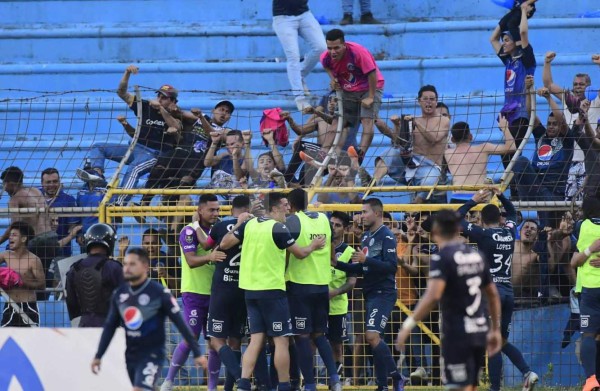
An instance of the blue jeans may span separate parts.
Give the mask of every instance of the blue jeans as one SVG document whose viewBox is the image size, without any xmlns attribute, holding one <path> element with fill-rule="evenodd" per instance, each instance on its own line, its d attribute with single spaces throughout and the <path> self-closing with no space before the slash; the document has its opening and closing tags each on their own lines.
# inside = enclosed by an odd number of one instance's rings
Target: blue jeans
<svg viewBox="0 0 600 391">
<path fill-rule="evenodd" d="M 139 144 L 136 144 L 131 153 L 128 160 L 126 161 L 127 169 L 121 182 L 120 188 L 127 189 L 131 189 L 137 186 L 140 177 L 149 172 L 156 163 L 159 152 L 155 150 Z M 104 171 L 104 164 L 106 159 L 117 162 L 120 162 L 125 155 L 129 147 L 127 145 L 108 143 L 99 143 L 93 145 L 89 155 L 92 168 L 98 168 Z M 116 199 L 116 205 L 123 205 L 132 197 L 125 195 L 119 195 Z"/>
<path fill-rule="evenodd" d="M 297 16 L 290 16 L 284 15 L 274 16 L 272 26 L 284 50 L 287 60 L 287 73 L 293 95 L 298 99 L 304 99 L 304 91 L 302 79 L 306 77 L 318 63 L 320 59 L 320 55 L 326 50 L 326 44 L 324 35 L 320 25 L 311 12 L 309 11 Z M 304 60 L 300 64 L 300 51 L 298 39 L 299 36 L 303 38 L 309 47 L 309 51 L 304 55 Z"/>
<path fill-rule="evenodd" d="M 524 201 L 563 201 L 565 197 L 564 194 L 564 189 L 556 193 L 552 192 L 548 187 L 543 184 L 544 175 L 537 172 L 533 167 L 527 158 L 520 156 L 515 163 L 513 168 L 514 176 L 513 180 L 516 184 L 520 199 Z M 556 219 L 555 213 L 547 211 L 539 211 L 538 216 L 541 226 L 543 227 L 556 225 L 556 221 L 551 221 Z"/>
<path fill-rule="evenodd" d="M 403 159 L 400 155 L 400 150 L 396 148 L 391 148 L 381 157 L 387 168 L 387 174 L 393 179 L 401 185 L 420 186 L 433 186 L 438 184 L 441 179 L 441 168 L 431 160 L 423 156 L 414 154 L 411 159 L 415 166 L 412 168 L 407 167 Z M 425 200 L 429 194 L 428 191 L 416 193 L 416 196 Z"/>
<path fill-rule="evenodd" d="M 342 0 L 342 9 L 344 14 L 352 14 L 353 12 L 354 4 L 354 0 Z M 366 13 L 371 12 L 371 0 L 359 0 L 360 7 L 361 11 L 361 15 L 364 15 Z"/>
</svg>

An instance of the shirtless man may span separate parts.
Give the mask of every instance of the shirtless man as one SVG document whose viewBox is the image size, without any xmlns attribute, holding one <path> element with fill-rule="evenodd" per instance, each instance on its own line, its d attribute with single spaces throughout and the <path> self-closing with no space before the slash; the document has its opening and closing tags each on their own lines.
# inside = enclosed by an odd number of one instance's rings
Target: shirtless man
<svg viewBox="0 0 600 391">
<path fill-rule="evenodd" d="M 515 247 L 512 262 L 512 281 L 515 298 L 531 298 L 536 296 L 539 277 L 539 255 L 533 250 L 538 238 L 538 223 L 534 220 L 525 220 L 521 227 L 520 234 L 520 239 L 515 241 Z"/>
<path fill-rule="evenodd" d="M 509 130 L 508 122 L 505 117 L 500 117 L 498 124 L 504 135 L 504 144 L 496 144 L 487 142 L 482 144 L 473 145 L 473 136 L 470 130 L 469 125 L 465 122 L 458 122 L 453 125 L 451 130 L 452 136 L 452 141 L 455 145 L 455 148 L 445 150 L 445 156 L 448 167 L 453 178 L 453 185 L 466 185 L 485 184 L 487 173 L 487 166 L 489 155 L 502 155 L 515 152 L 516 148 L 513 137 Z M 468 194 L 469 199 L 474 194 L 464 191 L 457 191 L 453 194 Z M 465 199 L 456 197 L 456 202 L 461 204 Z M 455 201 L 453 197 L 451 203 Z"/>
<path fill-rule="evenodd" d="M 40 259 L 27 249 L 28 242 L 33 236 L 33 228 L 25 222 L 19 221 L 12 223 L 8 229 L 9 235 L 9 250 L 4 252 L 0 253 L 0 264 L 6 264 L 7 268 L 17 274 L 13 284 L 7 289 L 9 298 L 12 302 L 5 303 L 2 314 L 1 327 L 26 327 L 39 326 L 39 312 L 36 300 L 36 290 L 44 290 L 45 284 L 44 271 Z"/>
<path fill-rule="evenodd" d="M 381 157 L 376 159 L 376 167 L 373 179 L 378 183 L 386 174 L 401 184 L 408 184 L 414 186 L 435 186 L 441 178 L 441 168 L 445 152 L 447 148 L 447 140 L 450 122 L 447 117 L 439 115 L 436 109 L 438 94 L 436 88 L 431 85 L 425 85 L 418 92 L 418 103 L 421 109 L 421 117 L 404 116 L 404 120 L 413 123 L 412 136 L 412 145 L 407 148 L 400 148 L 394 147 L 389 150 Z M 428 198 L 428 191 L 417 193 L 413 203 L 424 203 Z M 395 133 L 400 130 L 400 118 L 394 117 Z M 392 134 L 392 140 L 396 140 L 398 134 Z M 412 154 L 403 153 L 412 148 Z"/>
<path fill-rule="evenodd" d="M 11 213 L 11 222 L 23 221 L 31 226 L 34 232 L 28 244 L 30 250 L 41 259 L 45 271 L 47 272 L 51 262 L 58 254 L 58 238 L 57 233 L 52 230 L 50 213 L 35 213 L 27 214 Z M 11 166 L 4 170 L 0 177 L 3 182 L 3 189 L 10 195 L 9 208 L 46 208 L 46 199 L 40 190 L 35 187 L 23 187 L 23 173 L 21 169 L 15 166 Z M 4 242 L 9 238 L 10 231 L 8 228 L 0 238 L 0 244 Z M 53 281 L 48 281 L 49 286 Z"/>
</svg>

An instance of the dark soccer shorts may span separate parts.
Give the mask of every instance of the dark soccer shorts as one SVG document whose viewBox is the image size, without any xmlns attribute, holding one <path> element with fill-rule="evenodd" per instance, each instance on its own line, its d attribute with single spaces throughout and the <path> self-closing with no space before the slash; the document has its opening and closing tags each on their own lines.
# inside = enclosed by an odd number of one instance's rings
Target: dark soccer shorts
<svg viewBox="0 0 600 391">
<path fill-rule="evenodd" d="M 329 312 L 329 297 L 327 291 L 322 293 L 314 293 L 302 295 L 292 295 L 288 294 L 288 300 L 290 312 L 292 320 L 292 330 L 293 334 L 298 335 L 314 333 L 327 333 Z"/>
<path fill-rule="evenodd" d="M 479 382 L 479 376 L 481 368 L 485 366 L 485 360 L 486 346 L 469 346 L 459 341 L 448 342 L 447 340 L 442 340 L 442 356 L 441 360 L 442 372 L 442 382 L 446 387 L 451 389 L 469 386 L 470 385 L 477 386 Z"/>
<path fill-rule="evenodd" d="M 329 325 L 328 330 L 327 337 L 330 342 L 336 343 L 340 343 L 347 342 L 349 339 L 347 333 L 347 315 L 346 314 L 342 315 L 329 315 Z"/>
<path fill-rule="evenodd" d="M 504 288 L 497 284 L 499 293 L 501 305 L 501 334 L 503 339 L 508 339 L 510 332 L 511 325 L 514 308 L 514 295 L 511 289 L 510 291 Z"/>
<path fill-rule="evenodd" d="M 247 315 L 244 295 L 244 291 L 238 288 L 232 289 L 222 289 L 212 292 L 209 307 L 207 333 L 207 337 L 221 338 L 225 339 L 229 337 L 236 338 L 240 338 L 244 336 L 245 332 Z"/>
<path fill-rule="evenodd" d="M 580 311 L 580 331 L 585 334 L 596 334 L 600 333 L 600 288 L 586 288 L 584 287 L 581 292 Z"/>
<path fill-rule="evenodd" d="M 397 299 L 397 295 L 395 291 L 388 292 L 378 291 L 371 291 L 367 293 L 363 292 L 365 300 L 365 316 L 366 320 L 365 329 L 366 332 L 373 331 L 377 332 L 383 335 L 388 321 L 389 321 L 392 311 Z"/>
<path fill-rule="evenodd" d="M 273 337 L 286 336 L 292 335 L 291 319 L 289 310 L 288 301 L 286 296 L 282 296 L 274 298 L 245 299 L 247 310 L 250 334 L 265 333 L 269 336 Z"/>
<path fill-rule="evenodd" d="M 157 381 L 161 371 L 161 366 L 164 360 L 164 356 L 158 352 L 152 352 L 145 354 L 136 354 L 136 359 L 126 358 L 127 368 L 128 374 L 132 384 L 134 387 L 138 387 L 144 390 L 154 390 L 155 383 Z"/>
</svg>

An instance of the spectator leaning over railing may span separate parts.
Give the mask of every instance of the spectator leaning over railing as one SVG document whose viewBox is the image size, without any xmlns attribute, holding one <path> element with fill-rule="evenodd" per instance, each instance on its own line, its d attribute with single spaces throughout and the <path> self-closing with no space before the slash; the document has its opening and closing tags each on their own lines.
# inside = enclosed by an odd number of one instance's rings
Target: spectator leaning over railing
<svg viewBox="0 0 600 391">
<path fill-rule="evenodd" d="M 407 116 L 400 117 L 392 116 L 394 127 L 393 132 L 388 126 L 378 126 L 384 135 L 392 139 L 392 148 L 385 152 L 383 156 L 376 159 L 376 167 L 373 178 L 378 183 L 386 174 L 401 184 L 406 184 L 416 186 L 434 186 L 439 183 L 441 176 L 441 168 L 447 147 L 447 141 L 450 122 L 448 118 L 437 114 L 436 106 L 438 95 L 436 88 L 431 85 L 425 85 L 419 90 L 418 101 L 421 111 L 421 115 L 417 117 Z M 429 197 L 429 191 L 418 192 L 414 199 L 414 203 L 422 203 L 427 201 Z M 397 141 L 401 131 L 402 126 L 407 126 L 413 140 L 403 140 Z M 362 174 L 361 182 L 364 176 L 364 170 Z M 369 185 L 363 182 L 363 186 Z M 403 120 L 407 124 L 402 124 Z"/>
<path fill-rule="evenodd" d="M 332 29 L 326 35 L 327 51 L 321 55 L 321 62 L 330 77 L 332 90 L 342 90 L 343 108 L 343 114 L 344 120 L 349 122 L 353 126 L 357 126 L 360 121 L 362 125 L 362 134 L 358 151 L 352 147 L 348 149 L 355 151 L 359 158 L 361 164 L 374 136 L 374 121 L 378 116 L 383 94 L 384 80 L 372 54 L 364 47 L 354 42 L 345 42 L 344 31 L 337 29 Z"/>
<path fill-rule="evenodd" d="M 248 176 L 248 164 L 244 147 L 250 149 L 250 138 L 244 137 L 244 133 L 238 130 L 229 130 L 226 134 L 226 151 L 216 154 L 217 148 L 222 136 L 219 132 L 213 132 L 210 134 L 212 142 L 205 156 L 204 162 L 205 166 L 212 168 L 211 179 L 211 184 L 213 188 L 233 188 L 238 186 L 240 178 Z M 249 135 L 249 130 L 244 132 Z"/>
<path fill-rule="evenodd" d="M 136 186 L 141 176 L 149 172 L 157 161 L 158 156 L 172 150 L 177 143 L 182 129 L 181 121 L 173 117 L 169 112 L 176 107 L 178 91 L 170 85 L 163 85 L 156 91 L 157 97 L 152 100 L 142 99 L 142 114 L 138 112 L 138 103 L 135 96 L 127 92 L 128 84 L 131 74 L 138 74 L 139 68 L 131 64 L 126 69 L 117 89 L 117 94 L 136 115 L 140 114 L 141 120 L 141 126 L 138 140 L 127 161 L 127 169 L 120 185 L 124 189 L 130 189 Z M 121 161 L 130 147 L 128 144 L 104 143 L 94 143 L 89 155 L 91 162 L 91 168 L 103 176 L 105 167 L 105 160 L 107 159 L 117 162 Z M 85 170 L 77 170 L 78 177 L 85 181 L 92 179 L 89 172 Z M 126 195 L 120 195 L 112 201 L 121 206 L 131 197 Z M 134 137 L 135 128 L 131 126 L 125 126 L 126 131 L 130 137 Z"/>
<path fill-rule="evenodd" d="M 310 94 L 305 79 L 318 63 L 320 54 L 326 49 L 325 41 L 321 27 L 308 7 L 308 0 L 298 0 L 294 1 L 284 0 L 273 0 L 272 6 L 273 14 L 273 21 L 272 26 L 281 44 L 287 58 L 287 74 L 297 107 L 301 111 L 312 106 L 307 98 Z M 303 37 L 309 49 L 301 63 L 298 36 Z"/>
<path fill-rule="evenodd" d="M 452 141 L 455 145 L 455 148 L 445 150 L 445 157 L 449 170 L 452 175 L 453 185 L 473 185 L 486 183 L 488 159 L 490 155 L 502 155 L 515 152 L 516 149 L 513 137 L 508 128 L 508 122 L 505 117 L 500 117 L 498 125 L 504 136 L 504 144 L 496 144 L 487 142 L 482 144 L 473 144 L 473 135 L 467 122 L 457 122 L 451 127 Z M 465 200 L 458 198 L 454 198 L 449 201 L 452 203 L 461 203 Z M 472 197 L 472 192 L 464 191 L 456 191 L 452 194 L 470 194 Z"/>
<path fill-rule="evenodd" d="M 10 215 L 11 223 L 22 221 L 28 224 L 33 228 L 34 236 L 28 239 L 28 249 L 41 259 L 46 277 L 46 287 L 51 286 L 53 281 L 52 276 L 47 275 L 51 263 L 58 253 L 58 235 L 52 230 L 50 214 L 38 211 L 46 209 L 46 200 L 40 190 L 34 187 L 25 187 L 23 184 L 24 175 L 21 169 L 14 166 L 5 169 L 1 174 L 0 178 L 3 182 L 3 190 L 9 194 L 10 198 L 8 205 L 9 208 L 33 208 L 39 210 L 30 214 L 23 214 L 12 212 Z M 7 229 L 0 238 L 0 244 L 4 243 L 9 237 L 11 229 Z"/>
<path fill-rule="evenodd" d="M 46 203 L 49 208 L 58 207 L 73 207 L 77 206 L 76 199 L 63 191 L 60 175 L 56 168 L 46 168 L 41 175 L 41 190 L 46 200 Z M 76 217 L 58 217 L 58 225 L 56 230 L 58 237 L 59 242 L 68 236 L 73 228 L 81 221 Z M 61 255 L 65 257 L 71 256 L 72 252 L 71 242 L 70 241 L 60 246 Z"/>
<path fill-rule="evenodd" d="M 563 113 L 551 96 L 548 88 L 540 88 L 537 93 L 548 101 L 551 110 L 545 128 L 536 116 L 533 132 L 536 144 L 536 149 L 530 161 L 522 155 L 518 158 L 513 168 L 514 176 L 513 180 L 517 186 L 521 200 L 538 201 L 557 201 L 564 200 L 565 188 L 569 169 L 573 155 L 575 140 L 574 134 L 568 127 L 565 121 Z M 539 216 L 542 226 L 557 227 L 560 220 L 554 212 L 540 211 Z"/>
<path fill-rule="evenodd" d="M 571 259 L 571 266 L 577 270 L 577 281 L 576 292 L 581 291 L 580 302 L 580 330 L 582 334 L 581 350 L 580 354 L 586 380 L 583 390 L 590 391 L 599 387 L 600 371 L 600 342 L 597 338 L 600 334 L 600 260 L 598 256 L 600 249 L 600 200 L 594 197 L 585 197 L 582 205 L 583 215 L 583 221 L 578 223 L 575 229 L 575 236 L 577 240 L 577 251 Z"/>
<path fill-rule="evenodd" d="M 501 26 L 497 25 L 490 38 L 490 42 L 494 51 L 499 57 L 505 66 L 504 83 L 505 99 L 501 114 L 506 117 L 509 123 L 509 129 L 515 140 L 517 149 L 525 136 L 529 121 L 526 105 L 525 86 L 525 76 L 534 74 L 536 65 L 533 49 L 529 41 L 527 14 L 532 13 L 534 0 L 527 0 L 521 4 L 521 21 L 519 26 L 520 38 L 520 45 L 509 31 L 502 31 Z M 506 169 L 513 155 L 508 154 L 503 157 L 502 162 Z M 516 187 L 511 186 L 511 195 L 516 199 Z"/>
<path fill-rule="evenodd" d="M 0 288 L 8 291 L 9 302 L 4 303 L 0 327 L 29 327 L 38 326 L 40 321 L 36 297 L 36 290 L 43 290 L 45 286 L 45 276 L 41 261 L 37 256 L 28 250 L 28 241 L 32 239 L 34 234 L 33 228 L 24 221 L 15 221 L 8 227 L 9 241 L 8 251 L 0 253 Z"/>
</svg>

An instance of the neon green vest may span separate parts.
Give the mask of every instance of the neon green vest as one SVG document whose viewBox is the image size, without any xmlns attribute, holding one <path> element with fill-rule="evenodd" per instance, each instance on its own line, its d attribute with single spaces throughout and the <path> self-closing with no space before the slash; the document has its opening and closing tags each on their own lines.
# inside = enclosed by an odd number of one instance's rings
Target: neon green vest
<svg viewBox="0 0 600 391">
<path fill-rule="evenodd" d="M 286 290 L 285 281 L 285 266 L 286 262 L 285 249 L 279 249 L 273 240 L 273 228 L 277 221 L 272 219 L 266 220 L 259 222 L 258 218 L 254 218 L 247 222 L 244 231 L 244 235 L 241 256 L 239 278 L 239 288 L 252 291 L 269 290 Z"/>
<path fill-rule="evenodd" d="M 299 260 L 292 254 L 290 254 L 288 267 L 286 277 L 288 281 L 299 284 L 321 285 L 325 286 L 329 284 L 331 277 L 330 267 L 331 247 L 331 230 L 329 221 L 324 213 L 319 213 L 317 218 L 313 219 L 309 217 L 303 212 L 297 212 L 296 215 L 299 219 L 301 228 L 299 236 L 296 242 L 300 247 L 308 247 L 316 235 L 326 235 L 326 245 L 321 249 L 314 251 L 304 259 Z"/>
<path fill-rule="evenodd" d="M 185 258 L 184 251 L 180 244 L 181 262 L 181 266 L 182 270 L 181 275 L 181 293 L 185 292 L 206 295 L 210 295 L 213 275 L 215 270 L 215 266 L 211 264 L 206 264 L 202 266 L 194 268 L 190 268 Z M 196 251 L 197 256 L 209 255 L 210 251 L 205 250 L 199 245 Z M 195 236 L 195 231 L 192 227 L 192 224 L 188 224 L 184 229 L 193 231 Z M 206 235 L 203 230 L 200 230 L 201 234 L 206 237 Z"/>
<path fill-rule="evenodd" d="M 330 304 L 329 315 L 345 315 L 348 311 L 348 297 L 346 293 L 336 296 L 330 300 Z M 346 281 L 346 273 L 331 267 L 331 279 L 329 283 L 329 289 L 336 289 L 342 286 Z M 338 262 L 349 262 L 352 254 L 355 250 L 349 246 L 340 255 L 337 259 Z"/>
<path fill-rule="evenodd" d="M 589 260 L 591 258 L 595 258 L 600 253 L 592 253 L 591 257 L 588 258 L 584 264 L 578 268 L 577 273 L 581 283 L 581 287 L 588 288 L 600 288 L 600 268 L 597 268 L 590 265 Z M 595 241 L 600 237 L 600 226 L 593 223 L 589 220 L 585 220 L 581 225 L 579 237 L 577 244 L 578 251 L 583 252 Z"/>
</svg>

